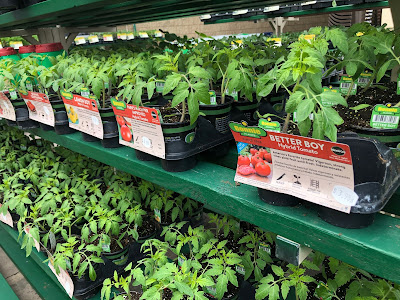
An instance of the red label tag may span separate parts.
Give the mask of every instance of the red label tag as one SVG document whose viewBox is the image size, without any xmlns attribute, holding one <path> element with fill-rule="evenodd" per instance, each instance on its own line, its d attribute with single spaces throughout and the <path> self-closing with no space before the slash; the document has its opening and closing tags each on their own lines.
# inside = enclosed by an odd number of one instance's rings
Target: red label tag
<svg viewBox="0 0 400 300">
<path fill-rule="evenodd" d="M 96 100 L 95 100 L 78 95 L 62 92 L 62 98 L 67 112 L 69 123 L 69 127 L 85 133 L 96 137 L 103 140 L 103 126 L 98 107 Z"/>
<path fill-rule="evenodd" d="M 50 126 L 55 126 L 55 119 L 53 110 L 47 95 L 43 93 L 28 91 L 26 95 L 21 93 L 22 97 L 26 104 L 28 108 L 29 114 L 29 118 L 31 119 Z"/>
<path fill-rule="evenodd" d="M 6 95 L 2 92 L 0 92 L 0 117 L 8 120 L 15 121 L 16 121 L 16 117 L 15 110 L 11 102 Z"/>
<path fill-rule="evenodd" d="M 277 192 L 287 194 L 337 210 L 349 213 L 351 208 L 358 201 L 358 196 L 354 191 L 354 176 L 350 149 L 348 145 L 293 135 L 269 131 L 255 126 L 249 126 L 238 123 L 231 122 L 230 127 L 237 144 L 239 155 L 235 181 Z"/>
</svg>

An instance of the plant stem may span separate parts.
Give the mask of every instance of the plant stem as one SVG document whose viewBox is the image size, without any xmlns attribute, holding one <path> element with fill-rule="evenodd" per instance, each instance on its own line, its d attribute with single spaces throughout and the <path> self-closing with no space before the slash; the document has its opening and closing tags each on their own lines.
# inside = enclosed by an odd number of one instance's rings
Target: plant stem
<svg viewBox="0 0 400 300">
<path fill-rule="evenodd" d="M 287 115 L 285 119 L 284 125 L 282 131 L 282 133 L 287 133 L 289 122 L 290 124 L 291 113 L 287 113 Z"/>
</svg>

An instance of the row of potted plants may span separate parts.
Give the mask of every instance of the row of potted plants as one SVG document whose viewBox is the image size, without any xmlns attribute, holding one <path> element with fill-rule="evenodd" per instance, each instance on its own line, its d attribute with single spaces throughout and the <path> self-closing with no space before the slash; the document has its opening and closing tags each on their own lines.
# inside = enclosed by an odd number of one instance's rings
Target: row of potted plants
<svg viewBox="0 0 400 300">
<path fill-rule="evenodd" d="M 89 288 L 87 282 L 93 282 L 102 287 L 102 297 L 108 299 L 113 295 L 112 286 L 127 294 L 116 295 L 114 299 L 245 299 L 277 299 L 281 298 L 312 299 L 357 299 L 362 296 L 371 299 L 398 299 L 400 293 L 399 286 L 339 261 L 316 252 L 299 267 L 284 263 L 275 257 L 275 236 L 252 225 L 227 216 L 208 214 L 206 223 L 202 225 L 202 212 L 199 218 L 199 204 L 187 198 L 155 186 L 149 182 L 138 179 L 41 139 L 30 139 L 17 129 L 7 129 L 0 134 L 1 164 L 1 203 L 0 212 L 4 214 L 9 210 L 22 239 L 22 246 L 29 256 L 35 244 L 48 255 L 54 267 L 69 271 L 75 285 L 75 296 L 86 299 L 96 291 Z M 159 227 L 154 220 L 160 221 L 163 229 L 156 234 Z"/>
</svg>

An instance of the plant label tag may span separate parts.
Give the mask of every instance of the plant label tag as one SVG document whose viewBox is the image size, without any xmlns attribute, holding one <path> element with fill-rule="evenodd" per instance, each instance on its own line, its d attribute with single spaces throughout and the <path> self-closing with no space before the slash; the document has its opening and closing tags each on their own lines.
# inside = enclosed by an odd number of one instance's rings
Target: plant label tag
<svg viewBox="0 0 400 300">
<path fill-rule="evenodd" d="M 282 39 L 280 38 L 269 38 L 268 37 L 267 42 L 274 42 L 274 46 L 279 47 L 283 46 L 282 45 Z"/>
<path fill-rule="evenodd" d="M 0 213 L 0 221 L 9 226 L 13 228 L 13 222 L 12 217 L 9 211 L 7 210 L 6 214 Z M 0 207 L 2 207 L 2 204 L 0 204 Z"/>
<path fill-rule="evenodd" d="M 141 38 L 149 38 L 148 34 L 146 33 L 148 32 L 139 32 L 140 39 Z"/>
<path fill-rule="evenodd" d="M 101 247 L 103 251 L 104 252 L 110 253 L 108 252 L 112 251 L 110 249 L 110 244 L 108 243 L 101 242 Z"/>
<path fill-rule="evenodd" d="M 370 122 L 370 126 L 373 128 L 392 129 L 397 129 L 398 127 L 400 116 L 400 107 L 395 107 L 388 105 L 389 106 L 378 104 L 380 105 L 375 105 L 374 109 L 373 109 Z"/>
<path fill-rule="evenodd" d="M 210 99 L 210 105 L 217 105 L 216 99 L 216 95 L 215 91 L 211 90 L 209 91 Z M 202 102 L 201 102 L 201 104 L 206 104 Z"/>
<path fill-rule="evenodd" d="M 237 264 L 235 268 L 237 273 L 243 275 L 245 275 L 245 269 L 243 265 L 241 264 Z"/>
<path fill-rule="evenodd" d="M 154 35 L 156 38 L 160 38 L 164 36 L 163 35 L 161 31 L 157 30 L 158 31 L 155 31 Z"/>
<path fill-rule="evenodd" d="M 26 86 L 27 89 L 31 91 L 33 88 L 33 87 L 32 83 L 27 83 Z"/>
<path fill-rule="evenodd" d="M 28 107 L 29 117 L 31 119 L 50 126 L 54 127 L 55 123 L 55 119 L 54 112 L 47 95 L 43 93 L 39 93 L 30 91 L 26 92 L 20 91 L 22 97 Z"/>
<path fill-rule="evenodd" d="M 133 40 L 134 39 L 134 35 L 133 32 L 129 32 L 128 34 L 127 32 L 127 40 Z"/>
<path fill-rule="evenodd" d="M 81 88 L 81 96 L 87 98 L 90 96 L 90 92 L 88 88 Z"/>
<path fill-rule="evenodd" d="M 273 6 L 265 7 L 263 10 L 263 12 L 269 12 L 278 11 L 280 9 L 279 5 L 277 5 Z"/>
<path fill-rule="evenodd" d="M 237 165 L 234 181 L 289 195 L 346 213 L 350 212 L 352 206 L 350 201 L 346 202 L 337 197 L 337 191 L 333 192 L 336 186 L 342 186 L 354 192 L 354 175 L 351 155 L 349 145 L 294 135 L 268 131 L 257 126 L 251 126 L 231 121 L 229 125 L 238 147 L 239 155 L 244 155 L 250 157 L 250 163 L 246 165 Z M 272 155 L 268 160 L 250 156 L 248 152 L 253 148 L 263 149 Z"/>
<path fill-rule="evenodd" d="M 226 93 L 226 94 L 234 98 L 234 101 L 238 101 L 238 96 L 239 98 L 238 92 L 235 90 L 234 89 L 231 93 L 227 88 Z"/>
<path fill-rule="evenodd" d="M 0 117 L 8 120 L 15 121 L 16 121 L 16 116 L 15 109 L 8 97 L 2 92 L 0 92 Z"/>
<path fill-rule="evenodd" d="M 90 44 L 98 43 L 99 41 L 99 39 L 97 35 L 90 35 L 88 38 Z"/>
<path fill-rule="evenodd" d="M 10 47 L 11 47 L 17 50 L 22 46 L 23 46 L 23 45 L 22 41 L 10 41 Z"/>
<path fill-rule="evenodd" d="M 162 93 L 164 88 L 165 82 L 156 82 L 156 92 L 161 93 Z"/>
<path fill-rule="evenodd" d="M 356 95 L 357 91 L 357 83 L 353 81 L 354 80 L 350 77 L 346 76 L 342 76 L 340 80 L 340 91 L 342 95 L 346 95 L 348 94 L 352 95 Z"/>
<path fill-rule="evenodd" d="M 55 234 L 51 231 L 50 230 L 49 237 L 50 245 L 50 249 L 55 249 L 56 245 L 56 241 Z"/>
<path fill-rule="evenodd" d="M 113 35 L 111 34 L 103 34 L 103 41 L 108 42 L 112 42 L 113 40 Z"/>
<path fill-rule="evenodd" d="M 259 123 L 258 126 L 268 131 L 279 132 L 281 132 L 281 126 L 279 122 L 275 121 L 273 121 L 269 118 L 267 119 L 259 119 Z"/>
<path fill-rule="evenodd" d="M 83 97 L 82 96 L 63 91 L 61 91 L 61 95 L 66 109 L 69 123 L 69 127 L 100 139 L 103 139 L 103 127 L 101 118 L 98 107 L 99 107 L 97 102 L 95 99 Z"/>
<path fill-rule="evenodd" d="M 40 243 L 35 239 L 34 239 L 30 233 L 31 228 L 25 223 L 24 226 L 25 224 L 24 228 L 24 232 L 34 241 L 34 246 L 39 253 L 40 251 Z"/>
<path fill-rule="evenodd" d="M 49 261 L 48 265 L 51 270 L 61 285 L 65 290 L 69 297 L 72 299 L 74 290 L 74 285 L 72 280 L 67 271 L 60 268 L 58 268 L 58 275 L 51 261 Z"/>
<path fill-rule="evenodd" d="M 112 98 L 111 102 L 118 125 L 119 133 L 119 143 L 121 144 L 149 154 L 161 158 L 165 159 L 165 142 L 160 119 L 157 110 L 153 108 L 136 106 L 131 104 L 127 104 L 123 101 Z"/>
<path fill-rule="evenodd" d="M 360 78 L 359 76 L 357 83 L 359 84 L 357 85 L 363 88 L 366 87 L 369 83 L 371 79 L 372 75 L 372 73 L 364 72 L 365 73 L 361 73 Z"/>
<path fill-rule="evenodd" d="M 178 266 L 181 268 L 184 262 L 187 260 L 185 256 L 181 255 L 179 256 L 178 257 Z"/>
<path fill-rule="evenodd" d="M 18 96 L 16 90 L 12 88 L 10 88 L 9 91 L 11 99 L 14 100 L 18 98 Z"/>
<path fill-rule="evenodd" d="M 294 112 L 293 115 L 293 120 L 294 122 L 298 122 L 297 116 L 297 112 Z M 312 113 L 309 115 L 309 119 L 312 120 L 313 120 L 313 113 Z"/>
<path fill-rule="evenodd" d="M 118 39 L 125 40 L 127 39 L 127 34 L 125 33 L 118 33 L 117 36 Z"/>
<path fill-rule="evenodd" d="M 207 293 L 213 298 L 215 298 L 216 294 L 216 286 L 207 286 L 209 287 L 205 287 L 205 289 L 206 293 Z"/>
<path fill-rule="evenodd" d="M 74 40 L 75 44 L 77 45 L 81 45 L 86 44 L 86 40 L 85 37 L 81 36 L 82 37 L 76 37 Z"/>
<path fill-rule="evenodd" d="M 158 223 L 161 223 L 161 213 L 159 209 L 154 209 L 155 219 Z"/>
<path fill-rule="evenodd" d="M 311 34 L 307 35 L 301 35 L 299 38 L 299 42 L 302 38 L 303 39 L 309 42 L 310 43 L 315 40 L 315 34 Z"/>
<path fill-rule="evenodd" d="M 267 253 L 270 255 L 271 255 L 271 250 L 270 245 L 266 244 L 267 243 L 260 242 L 259 246 L 259 250 Z"/>
<path fill-rule="evenodd" d="M 335 88 L 331 86 L 327 87 L 323 87 L 323 92 L 328 92 L 337 93 L 335 94 L 340 93 L 339 89 L 337 88 Z M 328 107 L 330 107 L 334 105 L 336 103 L 332 103 L 332 102 L 327 100 L 327 99 L 322 98 L 321 101 L 323 106 Z"/>
<path fill-rule="evenodd" d="M 397 79 L 397 95 L 400 95 L 400 72 Z"/>
<path fill-rule="evenodd" d="M 349 206 L 353 206 L 356 204 L 359 197 L 358 196 L 355 192 L 347 187 L 337 185 L 333 187 L 332 195 L 335 199 L 335 200 L 344 205 Z"/>
</svg>

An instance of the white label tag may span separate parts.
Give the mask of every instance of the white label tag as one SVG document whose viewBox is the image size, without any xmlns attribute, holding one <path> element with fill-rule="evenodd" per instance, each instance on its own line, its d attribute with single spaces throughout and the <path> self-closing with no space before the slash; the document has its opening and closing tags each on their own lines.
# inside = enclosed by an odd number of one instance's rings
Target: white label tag
<svg viewBox="0 0 400 300">
<path fill-rule="evenodd" d="M 12 217 L 9 211 L 7 209 L 7 213 L 4 215 L 0 213 L 0 221 L 7 225 L 11 227 L 13 227 L 13 222 Z M 3 204 L 0 204 L 0 208 L 2 205 Z"/>
<path fill-rule="evenodd" d="M 57 274 L 53 265 L 49 261 L 48 265 L 51 270 L 54 274 L 59 282 L 63 287 L 70 298 L 72 299 L 74 290 L 74 285 L 72 280 L 67 271 L 64 270 L 59 268 L 59 274 Z"/>
<path fill-rule="evenodd" d="M 332 195 L 335 200 L 344 205 L 350 206 L 354 206 L 356 204 L 359 197 L 355 192 L 347 187 L 338 185 L 335 185 L 332 191 Z"/>
</svg>

